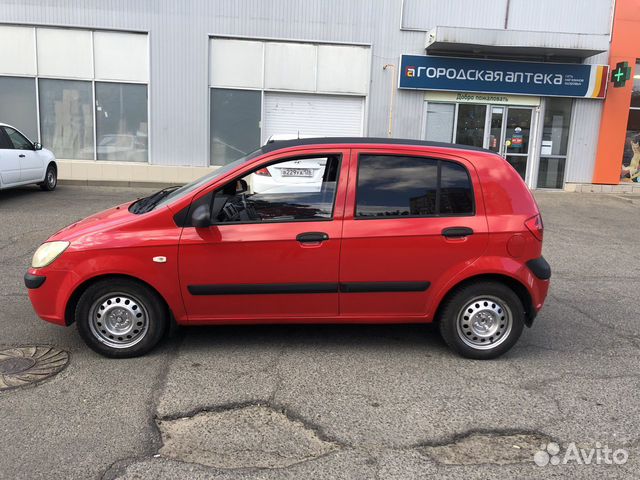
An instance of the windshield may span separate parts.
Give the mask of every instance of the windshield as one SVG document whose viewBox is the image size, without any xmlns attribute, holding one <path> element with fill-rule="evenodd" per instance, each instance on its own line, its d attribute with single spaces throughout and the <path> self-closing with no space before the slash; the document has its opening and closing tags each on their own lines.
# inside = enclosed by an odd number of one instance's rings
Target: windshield
<svg viewBox="0 0 640 480">
<path fill-rule="evenodd" d="M 234 169 L 238 166 L 258 156 L 261 152 L 260 150 L 256 150 L 248 155 L 223 166 L 194 181 L 172 191 L 158 202 L 154 207 L 162 206 L 186 195 L 194 192 L 211 181 L 224 175 Z"/>
</svg>

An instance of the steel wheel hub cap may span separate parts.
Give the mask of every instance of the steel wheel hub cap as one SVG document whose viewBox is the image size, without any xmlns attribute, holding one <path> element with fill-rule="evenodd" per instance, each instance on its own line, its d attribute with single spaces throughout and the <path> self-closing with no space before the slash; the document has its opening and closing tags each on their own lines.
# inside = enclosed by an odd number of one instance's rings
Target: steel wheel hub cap
<svg viewBox="0 0 640 480">
<path fill-rule="evenodd" d="M 97 300 L 90 309 L 90 327 L 93 334 L 99 341 L 113 348 L 128 348 L 140 342 L 144 337 L 148 329 L 148 312 L 142 303 L 130 295 L 122 294 L 110 294 Z"/>
<path fill-rule="evenodd" d="M 495 297 L 484 296 L 475 298 L 466 304 L 457 317 L 457 331 L 459 336 L 465 344 L 475 349 L 487 350 L 495 347 L 504 341 L 510 333 L 512 325 L 512 313 L 504 301 Z"/>
</svg>

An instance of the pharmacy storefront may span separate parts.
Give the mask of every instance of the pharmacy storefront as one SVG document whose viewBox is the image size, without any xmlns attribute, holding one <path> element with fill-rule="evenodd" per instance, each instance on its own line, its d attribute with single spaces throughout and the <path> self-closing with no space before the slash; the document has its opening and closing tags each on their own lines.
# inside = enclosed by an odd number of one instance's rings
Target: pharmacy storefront
<svg viewBox="0 0 640 480">
<path fill-rule="evenodd" d="M 457 143 L 486 148 L 499 154 L 512 164 L 531 188 L 563 188 L 573 98 L 590 98 L 596 101 L 604 99 L 608 75 L 608 67 L 604 65 L 545 63 L 430 56 L 402 55 L 399 88 L 404 89 L 425 90 L 422 120 L 422 136 L 425 140 Z"/>
</svg>

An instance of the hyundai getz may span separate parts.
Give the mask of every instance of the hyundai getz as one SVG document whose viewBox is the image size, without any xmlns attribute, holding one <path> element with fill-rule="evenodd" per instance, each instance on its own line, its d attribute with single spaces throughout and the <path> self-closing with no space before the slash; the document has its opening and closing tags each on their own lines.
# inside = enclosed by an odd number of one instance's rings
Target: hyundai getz
<svg viewBox="0 0 640 480">
<path fill-rule="evenodd" d="M 479 149 L 407 140 L 360 138 L 324 138 L 274 142 L 187 185 L 162 190 L 87 218 L 58 231 L 36 250 L 25 280 L 33 306 L 41 319 L 61 325 L 76 324 L 81 337 L 94 350 L 109 357 L 129 357 L 147 353 L 162 339 L 171 320 L 183 325 L 305 323 L 437 323 L 446 344 L 461 355 L 478 359 L 494 358 L 511 348 L 542 307 L 549 287 L 550 267 L 542 256 L 543 224 L 536 202 L 517 172 L 501 156 Z M 282 190 L 271 186 L 262 192 L 254 177 L 277 174 Z M 312 190 L 304 178 L 321 178 Z"/>
</svg>

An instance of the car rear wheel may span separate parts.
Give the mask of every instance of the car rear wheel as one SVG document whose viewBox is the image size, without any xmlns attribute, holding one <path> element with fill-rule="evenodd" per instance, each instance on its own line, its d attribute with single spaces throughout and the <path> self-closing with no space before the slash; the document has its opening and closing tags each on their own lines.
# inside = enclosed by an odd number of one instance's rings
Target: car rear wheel
<svg viewBox="0 0 640 480">
<path fill-rule="evenodd" d="M 462 356 L 475 359 L 489 359 L 498 357 L 507 351 L 516 343 L 522 332 L 524 326 L 525 312 L 519 297 L 508 287 L 502 283 L 482 281 L 464 286 L 453 293 L 443 304 L 439 317 L 439 326 L 441 334 L 447 345 Z"/>
<path fill-rule="evenodd" d="M 76 307 L 75 318 L 79 333 L 87 345 L 95 351 L 108 357 L 125 358 L 143 355 L 155 347 L 163 336 L 167 326 L 167 313 L 162 300 L 152 289 L 140 283 L 125 279 L 111 279 L 95 282 L 81 296 Z"/>
<path fill-rule="evenodd" d="M 39 184 L 41 189 L 47 191 L 52 191 L 56 188 L 57 184 L 57 170 L 54 164 L 50 164 L 47 168 L 44 181 Z"/>
</svg>

